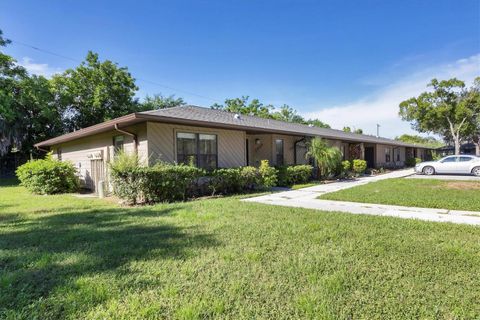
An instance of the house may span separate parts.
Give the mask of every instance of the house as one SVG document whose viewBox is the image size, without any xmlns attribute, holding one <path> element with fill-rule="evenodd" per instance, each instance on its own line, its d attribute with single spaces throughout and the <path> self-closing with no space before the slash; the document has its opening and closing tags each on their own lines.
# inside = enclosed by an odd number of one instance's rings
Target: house
<svg viewBox="0 0 480 320">
<path fill-rule="evenodd" d="M 477 152 L 476 147 L 474 143 L 465 143 L 460 146 L 460 154 L 472 155 L 476 155 Z M 454 155 L 455 153 L 455 147 L 451 145 L 447 145 L 442 147 L 435 149 L 436 153 L 440 155 L 441 156 Z"/>
<path fill-rule="evenodd" d="M 70 160 L 77 168 L 81 179 L 87 187 L 94 189 L 98 181 L 108 178 L 107 164 L 119 150 L 138 153 L 149 166 L 159 161 L 173 163 L 194 162 L 197 166 L 208 169 L 220 167 L 258 166 L 261 160 L 268 159 L 272 165 L 283 165 L 304 164 L 308 162 L 305 156 L 307 151 L 306 142 L 313 137 L 323 137 L 330 145 L 338 147 L 342 152 L 344 159 L 365 159 L 370 167 L 401 167 L 408 157 L 428 158 L 427 148 L 389 139 L 285 122 L 194 106 L 182 106 L 172 108 L 130 114 L 48 140 L 36 144 L 36 148 L 52 150 L 59 160 Z"/>
</svg>

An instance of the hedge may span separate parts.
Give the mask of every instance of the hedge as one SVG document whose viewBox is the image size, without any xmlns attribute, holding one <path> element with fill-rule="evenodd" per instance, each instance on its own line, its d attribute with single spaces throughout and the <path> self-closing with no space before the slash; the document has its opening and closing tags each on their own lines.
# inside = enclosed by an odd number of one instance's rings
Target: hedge
<svg viewBox="0 0 480 320">
<path fill-rule="evenodd" d="M 353 163 L 352 167 L 353 171 L 357 174 L 361 174 L 365 172 L 367 168 L 367 163 L 365 160 L 355 159 L 354 161 L 353 159 Z"/>
<path fill-rule="evenodd" d="M 277 184 L 280 186 L 290 186 L 296 184 L 300 184 L 308 182 L 311 178 L 313 173 L 313 167 L 310 165 L 296 165 L 294 166 L 282 166 L 277 168 L 277 180 L 278 180 Z"/>
<path fill-rule="evenodd" d="M 408 167 L 413 167 L 417 164 L 421 162 L 421 159 L 420 158 L 416 158 L 410 157 L 412 158 L 407 158 L 405 161 L 405 165 Z"/>
<path fill-rule="evenodd" d="M 76 170 L 73 164 L 69 162 L 64 162 L 53 159 L 50 154 L 44 159 L 32 160 L 18 167 L 16 171 L 16 175 L 20 181 L 22 186 L 26 187 L 30 192 L 38 194 L 53 194 L 73 192 L 77 191 L 79 187 L 79 182 Z"/>
</svg>

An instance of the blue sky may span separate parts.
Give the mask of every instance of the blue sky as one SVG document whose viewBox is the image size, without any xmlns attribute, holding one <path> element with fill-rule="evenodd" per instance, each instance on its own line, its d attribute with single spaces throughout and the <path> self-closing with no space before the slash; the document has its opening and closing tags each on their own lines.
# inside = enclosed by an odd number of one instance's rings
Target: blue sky
<svg viewBox="0 0 480 320">
<path fill-rule="evenodd" d="M 409 125 L 400 121 L 396 115 L 399 101 L 421 92 L 431 77 L 444 78 L 454 76 L 470 81 L 480 72 L 480 1 L 448 1 L 265 1 L 254 0 L 192 1 L 16 1 L 3 0 L 0 4 L 0 27 L 7 37 L 82 61 L 88 49 L 98 52 L 102 59 L 109 59 L 129 68 L 134 77 L 166 85 L 174 90 L 138 80 L 139 96 L 157 93 L 181 95 L 188 103 L 206 106 L 226 98 L 248 95 L 276 105 L 289 104 L 308 117 L 318 117 L 338 128 L 344 125 L 363 128 L 367 133 L 374 133 L 376 123 L 382 124 L 381 135 L 389 137 L 409 131 Z M 76 62 L 43 53 L 14 43 L 5 50 L 33 72 L 47 75 L 76 66 Z"/>
</svg>

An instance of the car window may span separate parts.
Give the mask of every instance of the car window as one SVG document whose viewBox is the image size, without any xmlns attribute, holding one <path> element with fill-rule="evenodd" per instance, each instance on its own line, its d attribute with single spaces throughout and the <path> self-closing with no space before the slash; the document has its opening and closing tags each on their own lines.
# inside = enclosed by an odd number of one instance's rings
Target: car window
<svg viewBox="0 0 480 320">
<path fill-rule="evenodd" d="M 460 158 L 460 162 L 465 162 L 473 160 L 473 158 L 471 157 L 461 156 Z"/>
<path fill-rule="evenodd" d="M 455 162 L 456 162 L 457 157 L 448 157 L 443 160 L 442 159 L 442 163 Z"/>
</svg>

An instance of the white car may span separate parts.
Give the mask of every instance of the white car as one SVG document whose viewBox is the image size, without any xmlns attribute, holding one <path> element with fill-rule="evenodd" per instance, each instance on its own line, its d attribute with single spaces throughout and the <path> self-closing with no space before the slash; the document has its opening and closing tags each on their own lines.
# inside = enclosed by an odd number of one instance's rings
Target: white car
<svg viewBox="0 0 480 320">
<path fill-rule="evenodd" d="M 441 174 L 471 174 L 480 177 L 480 157 L 469 155 L 455 155 L 451 156 L 447 156 L 441 159 L 436 161 L 432 161 L 424 162 L 420 163 L 415 166 L 415 173 L 421 173 L 426 175 Z"/>
</svg>

